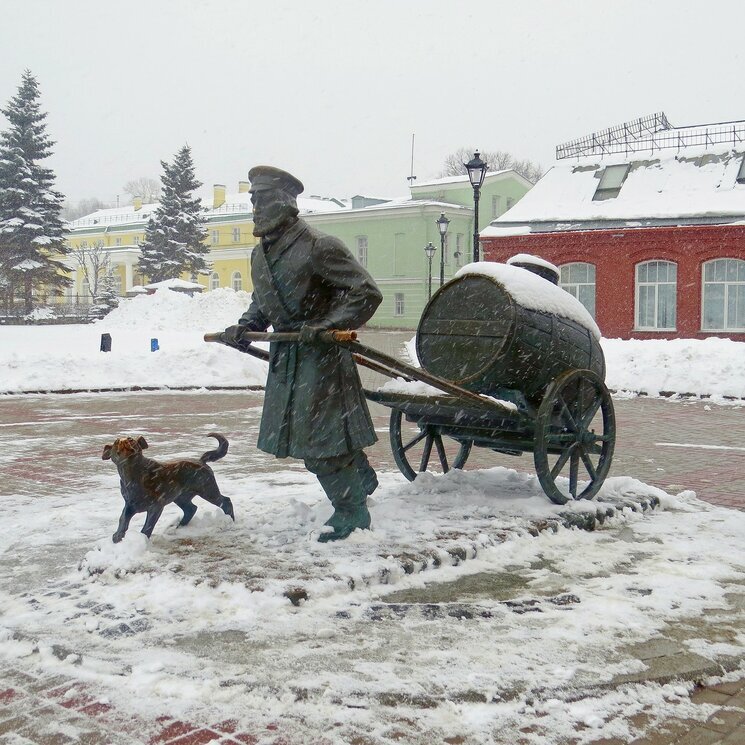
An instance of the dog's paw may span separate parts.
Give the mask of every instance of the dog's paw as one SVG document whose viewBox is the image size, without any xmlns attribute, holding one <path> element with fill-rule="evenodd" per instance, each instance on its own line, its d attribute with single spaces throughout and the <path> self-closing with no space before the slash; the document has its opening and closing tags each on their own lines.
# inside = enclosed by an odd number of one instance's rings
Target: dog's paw
<svg viewBox="0 0 745 745">
<path fill-rule="evenodd" d="M 121 542 L 124 536 L 124 533 L 120 533 L 118 532 L 113 534 L 112 539 L 113 543 L 117 543 Z"/>
</svg>

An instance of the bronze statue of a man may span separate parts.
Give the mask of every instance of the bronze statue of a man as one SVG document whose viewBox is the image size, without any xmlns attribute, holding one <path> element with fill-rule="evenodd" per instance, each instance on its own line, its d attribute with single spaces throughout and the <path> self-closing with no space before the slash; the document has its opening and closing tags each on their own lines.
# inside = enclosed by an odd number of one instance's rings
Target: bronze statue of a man
<svg viewBox="0 0 745 745">
<path fill-rule="evenodd" d="M 377 440 L 351 352 L 320 340 L 319 332 L 329 329 L 356 329 L 370 319 L 383 298 L 371 276 L 337 238 L 318 232 L 298 217 L 297 197 L 303 190 L 303 184 L 291 174 L 270 166 L 256 166 L 249 173 L 251 199 L 253 206 L 254 235 L 261 239 L 253 253 L 251 272 L 253 285 L 252 302 L 237 324 L 223 331 L 223 341 L 239 349 L 246 346 L 241 335 L 246 331 L 300 331 L 300 343 L 272 342 L 262 418 L 257 447 L 280 458 L 291 457 L 303 459 L 307 469 L 316 475 L 335 511 L 326 524 L 333 529 L 320 535 L 321 542 L 346 538 L 353 531 L 371 526 L 366 497 L 377 488 L 377 477 L 363 450 Z"/>
</svg>

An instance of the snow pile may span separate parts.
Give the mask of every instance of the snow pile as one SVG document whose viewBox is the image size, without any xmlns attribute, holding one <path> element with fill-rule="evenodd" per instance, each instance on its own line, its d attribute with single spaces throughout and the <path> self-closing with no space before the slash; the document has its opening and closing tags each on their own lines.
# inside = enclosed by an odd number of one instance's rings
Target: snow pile
<svg viewBox="0 0 745 745">
<path fill-rule="evenodd" d="M 712 337 L 704 339 L 678 339 L 665 341 L 602 339 L 601 343 L 606 359 L 606 384 L 614 391 L 642 392 L 652 396 L 674 393 L 707 396 L 719 402 L 726 398 L 745 399 L 745 343 L 721 338 Z"/>
<path fill-rule="evenodd" d="M 556 285 L 523 268 L 495 262 L 476 262 L 464 266 L 454 275 L 454 279 L 466 275 L 479 275 L 495 279 L 517 303 L 532 310 L 550 313 L 575 321 L 586 328 L 598 339 L 601 335 L 596 323 L 585 307 L 573 296 Z"/>
<path fill-rule="evenodd" d="M 122 300 L 120 305 L 95 325 L 99 332 L 107 331 L 112 332 L 122 329 L 143 328 L 150 330 L 195 330 L 204 333 L 208 331 L 217 331 L 236 323 L 238 319 L 248 307 L 252 295 L 243 291 L 237 292 L 229 288 L 219 288 L 207 293 L 199 293 L 192 296 L 163 288 L 150 295 L 142 295 Z"/>
<path fill-rule="evenodd" d="M 125 299 L 103 319 L 93 324 L 25 327 L 11 326 L 0 328 L 0 392 L 64 390 L 89 390 L 140 387 L 183 387 L 264 385 L 266 378 L 266 363 L 219 344 L 205 343 L 203 337 L 206 332 L 216 332 L 236 323 L 250 302 L 250 294 L 225 288 L 191 297 L 183 293 L 162 289 L 153 294 Z M 101 337 L 105 332 L 111 336 L 111 352 L 100 352 Z M 151 352 L 152 338 L 158 339 L 159 351 Z"/>
</svg>

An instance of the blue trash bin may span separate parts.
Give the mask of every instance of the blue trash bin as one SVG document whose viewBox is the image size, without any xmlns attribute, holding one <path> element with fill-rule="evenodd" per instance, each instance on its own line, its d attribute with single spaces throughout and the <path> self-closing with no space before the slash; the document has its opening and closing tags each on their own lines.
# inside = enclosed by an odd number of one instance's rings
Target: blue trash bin
<svg viewBox="0 0 745 745">
<path fill-rule="evenodd" d="M 151 338 L 150 344 L 151 352 L 157 351 L 159 350 L 159 346 L 158 339 L 156 338 Z"/>
</svg>

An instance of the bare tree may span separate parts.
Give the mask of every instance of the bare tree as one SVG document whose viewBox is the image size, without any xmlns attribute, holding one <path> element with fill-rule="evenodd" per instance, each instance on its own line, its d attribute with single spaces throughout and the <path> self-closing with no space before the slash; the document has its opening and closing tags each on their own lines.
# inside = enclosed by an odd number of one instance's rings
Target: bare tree
<svg viewBox="0 0 745 745">
<path fill-rule="evenodd" d="M 510 169 L 514 170 L 532 183 L 536 182 L 543 174 L 543 170 L 540 164 L 536 164 L 526 159 L 521 160 L 517 159 L 511 154 L 505 151 L 496 150 L 494 151 L 480 151 L 480 156 L 488 165 L 490 171 L 494 171 Z M 475 148 L 460 148 L 446 157 L 440 174 L 440 178 L 468 174 L 464 164 L 473 158 Z"/>
<path fill-rule="evenodd" d="M 71 254 L 78 265 L 88 285 L 92 300 L 95 304 L 100 295 L 104 278 L 112 272 L 111 259 L 102 242 L 98 241 L 93 247 L 83 246 L 73 247 Z"/>
<path fill-rule="evenodd" d="M 99 210 L 108 208 L 110 205 L 95 197 L 80 199 L 76 205 L 66 202 L 63 206 L 61 214 L 64 219 L 71 221 L 90 214 Z"/>
<path fill-rule="evenodd" d="M 147 177 L 142 177 L 128 181 L 122 188 L 124 192 L 130 196 L 132 200 L 136 197 L 141 197 L 144 203 L 151 203 L 156 202 L 160 199 L 161 186 L 158 180 Z"/>
</svg>

